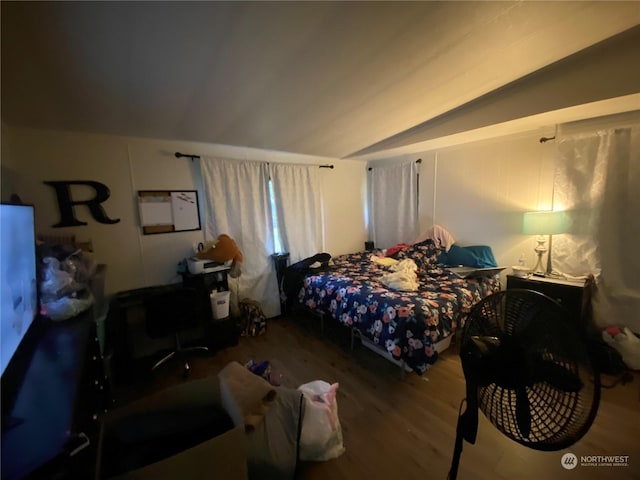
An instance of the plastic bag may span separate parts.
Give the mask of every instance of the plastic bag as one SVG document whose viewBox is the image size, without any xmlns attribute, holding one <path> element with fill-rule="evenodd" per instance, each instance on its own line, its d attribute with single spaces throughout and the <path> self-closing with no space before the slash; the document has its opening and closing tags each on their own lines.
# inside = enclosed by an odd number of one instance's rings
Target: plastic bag
<svg viewBox="0 0 640 480">
<path fill-rule="evenodd" d="M 41 313 L 52 320 L 65 320 L 73 317 L 83 312 L 93 305 L 94 301 L 93 294 L 86 292 L 82 295 L 78 296 L 64 297 L 46 302 L 43 302 L 41 308 Z"/>
<path fill-rule="evenodd" d="M 640 340 L 629 328 L 625 327 L 609 326 L 602 331 L 602 337 L 605 342 L 617 350 L 622 356 L 623 361 L 628 368 L 634 370 L 640 370 Z"/>
<path fill-rule="evenodd" d="M 83 285 L 87 285 L 95 274 L 97 269 L 97 264 L 89 258 L 79 249 L 74 252 L 63 259 L 59 267 L 70 274 L 76 282 Z"/>
<path fill-rule="evenodd" d="M 65 320 L 73 317 L 88 309 L 94 302 L 94 298 L 89 289 L 87 274 L 91 273 L 82 262 L 78 251 L 68 256 L 61 261 L 54 257 L 50 256 L 43 258 L 42 262 L 44 266 L 42 272 L 42 279 L 40 283 L 40 291 L 41 313 L 53 320 Z"/>
<path fill-rule="evenodd" d="M 82 287 L 76 283 L 72 274 L 63 270 L 59 261 L 53 257 L 47 257 L 42 260 L 44 267 L 42 273 L 42 279 L 40 288 L 41 292 L 41 298 L 45 301 L 55 300 L 79 290 Z"/>
<path fill-rule="evenodd" d="M 339 385 L 338 383 L 331 384 L 318 380 L 297 387 L 304 394 L 305 406 L 300 441 L 300 460 L 323 461 L 338 457 L 345 451 L 341 427 L 339 419 L 336 395 Z"/>
</svg>

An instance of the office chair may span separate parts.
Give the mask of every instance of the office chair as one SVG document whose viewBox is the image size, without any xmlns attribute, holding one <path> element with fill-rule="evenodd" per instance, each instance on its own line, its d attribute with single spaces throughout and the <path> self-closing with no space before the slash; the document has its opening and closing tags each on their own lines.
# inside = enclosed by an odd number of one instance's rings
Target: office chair
<svg viewBox="0 0 640 480">
<path fill-rule="evenodd" d="M 144 297 L 145 325 L 147 335 L 152 338 L 163 338 L 173 334 L 175 341 L 174 350 L 163 357 L 154 364 L 151 370 L 154 371 L 174 357 L 179 357 L 184 360 L 184 369 L 183 373 L 186 378 L 190 372 L 190 366 L 186 357 L 186 352 L 203 351 L 210 351 L 206 346 L 197 346 L 183 347 L 180 340 L 180 333 L 198 326 L 202 320 L 202 302 L 198 294 L 197 290 L 177 284 L 156 288 Z"/>
</svg>

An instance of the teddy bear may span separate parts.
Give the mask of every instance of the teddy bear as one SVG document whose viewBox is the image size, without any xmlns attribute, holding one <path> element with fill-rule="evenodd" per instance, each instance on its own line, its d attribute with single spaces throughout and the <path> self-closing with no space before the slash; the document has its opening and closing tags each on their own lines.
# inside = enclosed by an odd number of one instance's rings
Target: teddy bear
<svg viewBox="0 0 640 480">
<path fill-rule="evenodd" d="M 234 240 L 229 236 L 225 234 L 220 234 L 214 242 L 208 242 L 202 250 L 196 254 L 196 258 L 203 260 L 208 260 L 219 263 L 225 263 L 232 260 L 229 275 L 233 278 L 240 276 L 243 259 L 242 253 Z"/>
</svg>

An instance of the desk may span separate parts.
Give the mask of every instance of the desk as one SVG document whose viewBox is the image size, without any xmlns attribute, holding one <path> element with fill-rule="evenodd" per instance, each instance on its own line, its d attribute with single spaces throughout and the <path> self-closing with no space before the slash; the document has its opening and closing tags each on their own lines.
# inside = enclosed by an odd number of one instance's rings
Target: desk
<svg viewBox="0 0 640 480">
<path fill-rule="evenodd" d="M 160 352 L 166 350 L 173 350 L 175 346 L 175 338 L 171 333 L 161 338 L 151 338 L 147 330 L 147 314 L 145 302 L 175 288 L 181 289 L 183 285 L 179 284 L 159 285 L 119 292 L 111 302 L 107 324 L 107 339 L 108 351 L 113 357 L 113 363 L 115 383 L 132 383 L 143 370 L 148 375 L 147 368 L 144 364 L 155 357 Z M 199 315 L 196 323 L 180 334 L 180 340 L 186 346 L 193 341 L 202 346 L 202 339 L 208 337 L 205 326 L 206 320 L 203 315 Z M 201 300 L 197 308 L 203 308 Z M 212 310 L 207 302 L 207 311 Z"/>
<path fill-rule="evenodd" d="M 137 359 L 154 355 L 164 348 L 166 342 L 151 342 L 144 330 L 145 315 L 144 304 L 145 298 L 156 293 L 158 289 L 167 288 L 166 284 L 119 292 L 112 301 L 109 310 L 109 317 L 107 323 L 107 344 L 113 359 L 115 382 L 129 383 L 135 380 L 135 371 L 134 364 Z M 204 338 L 205 344 L 213 354 L 222 347 L 233 344 L 233 337 L 223 341 L 229 334 L 219 334 L 218 330 L 231 329 L 231 322 L 213 321 L 209 294 L 213 290 L 228 290 L 227 274 L 230 268 L 224 266 L 222 270 L 201 274 L 183 273 L 183 285 L 195 289 L 199 292 L 200 310 L 203 314 L 198 326 L 186 335 L 185 345 L 190 341 L 198 340 L 198 344 L 203 345 L 199 340 Z M 172 340 L 169 335 L 166 340 Z M 171 348 L 167 342 L 166 348 Z"/>
</svg>

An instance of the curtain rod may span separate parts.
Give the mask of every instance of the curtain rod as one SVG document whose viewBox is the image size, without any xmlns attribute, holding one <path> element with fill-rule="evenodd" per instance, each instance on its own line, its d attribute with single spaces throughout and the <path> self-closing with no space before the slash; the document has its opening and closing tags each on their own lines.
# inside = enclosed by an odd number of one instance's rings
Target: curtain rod
<svg viewBox="0 0 640 480">
<path fill-rule="evenodd" d="M 175 157 L 177 158 L 181 158 L 185 157 L 186 158 L 190 158 L 192 161 L 196 159 L 200 159 L 201 158 L 199 155 L 185 154 L 179 152 L 175 152 Z"/>
<path fill-rule="evenodd" d="M 202 158 L 198 155 L 188 154 L 184 154 L 176 151 L 175 156 L 177 158 L 190 158 L 192 161 L 196 159 Z M 325 168 L 334 169 L 334 165 L 332 164 L 326 164 L 324 165 L 318 165 L 319 168 Z M 265 163 L 269 164 L 269 161 Z"/>
<path fill-rule="evenodd" d="M 415 163 L 420 164 L 422 163 L 422 159 L 420 158 L 416 160 Z M 372 167 L 368 167 L 368 171 L 370 171 L 374 168 Z"/>
</svg>

